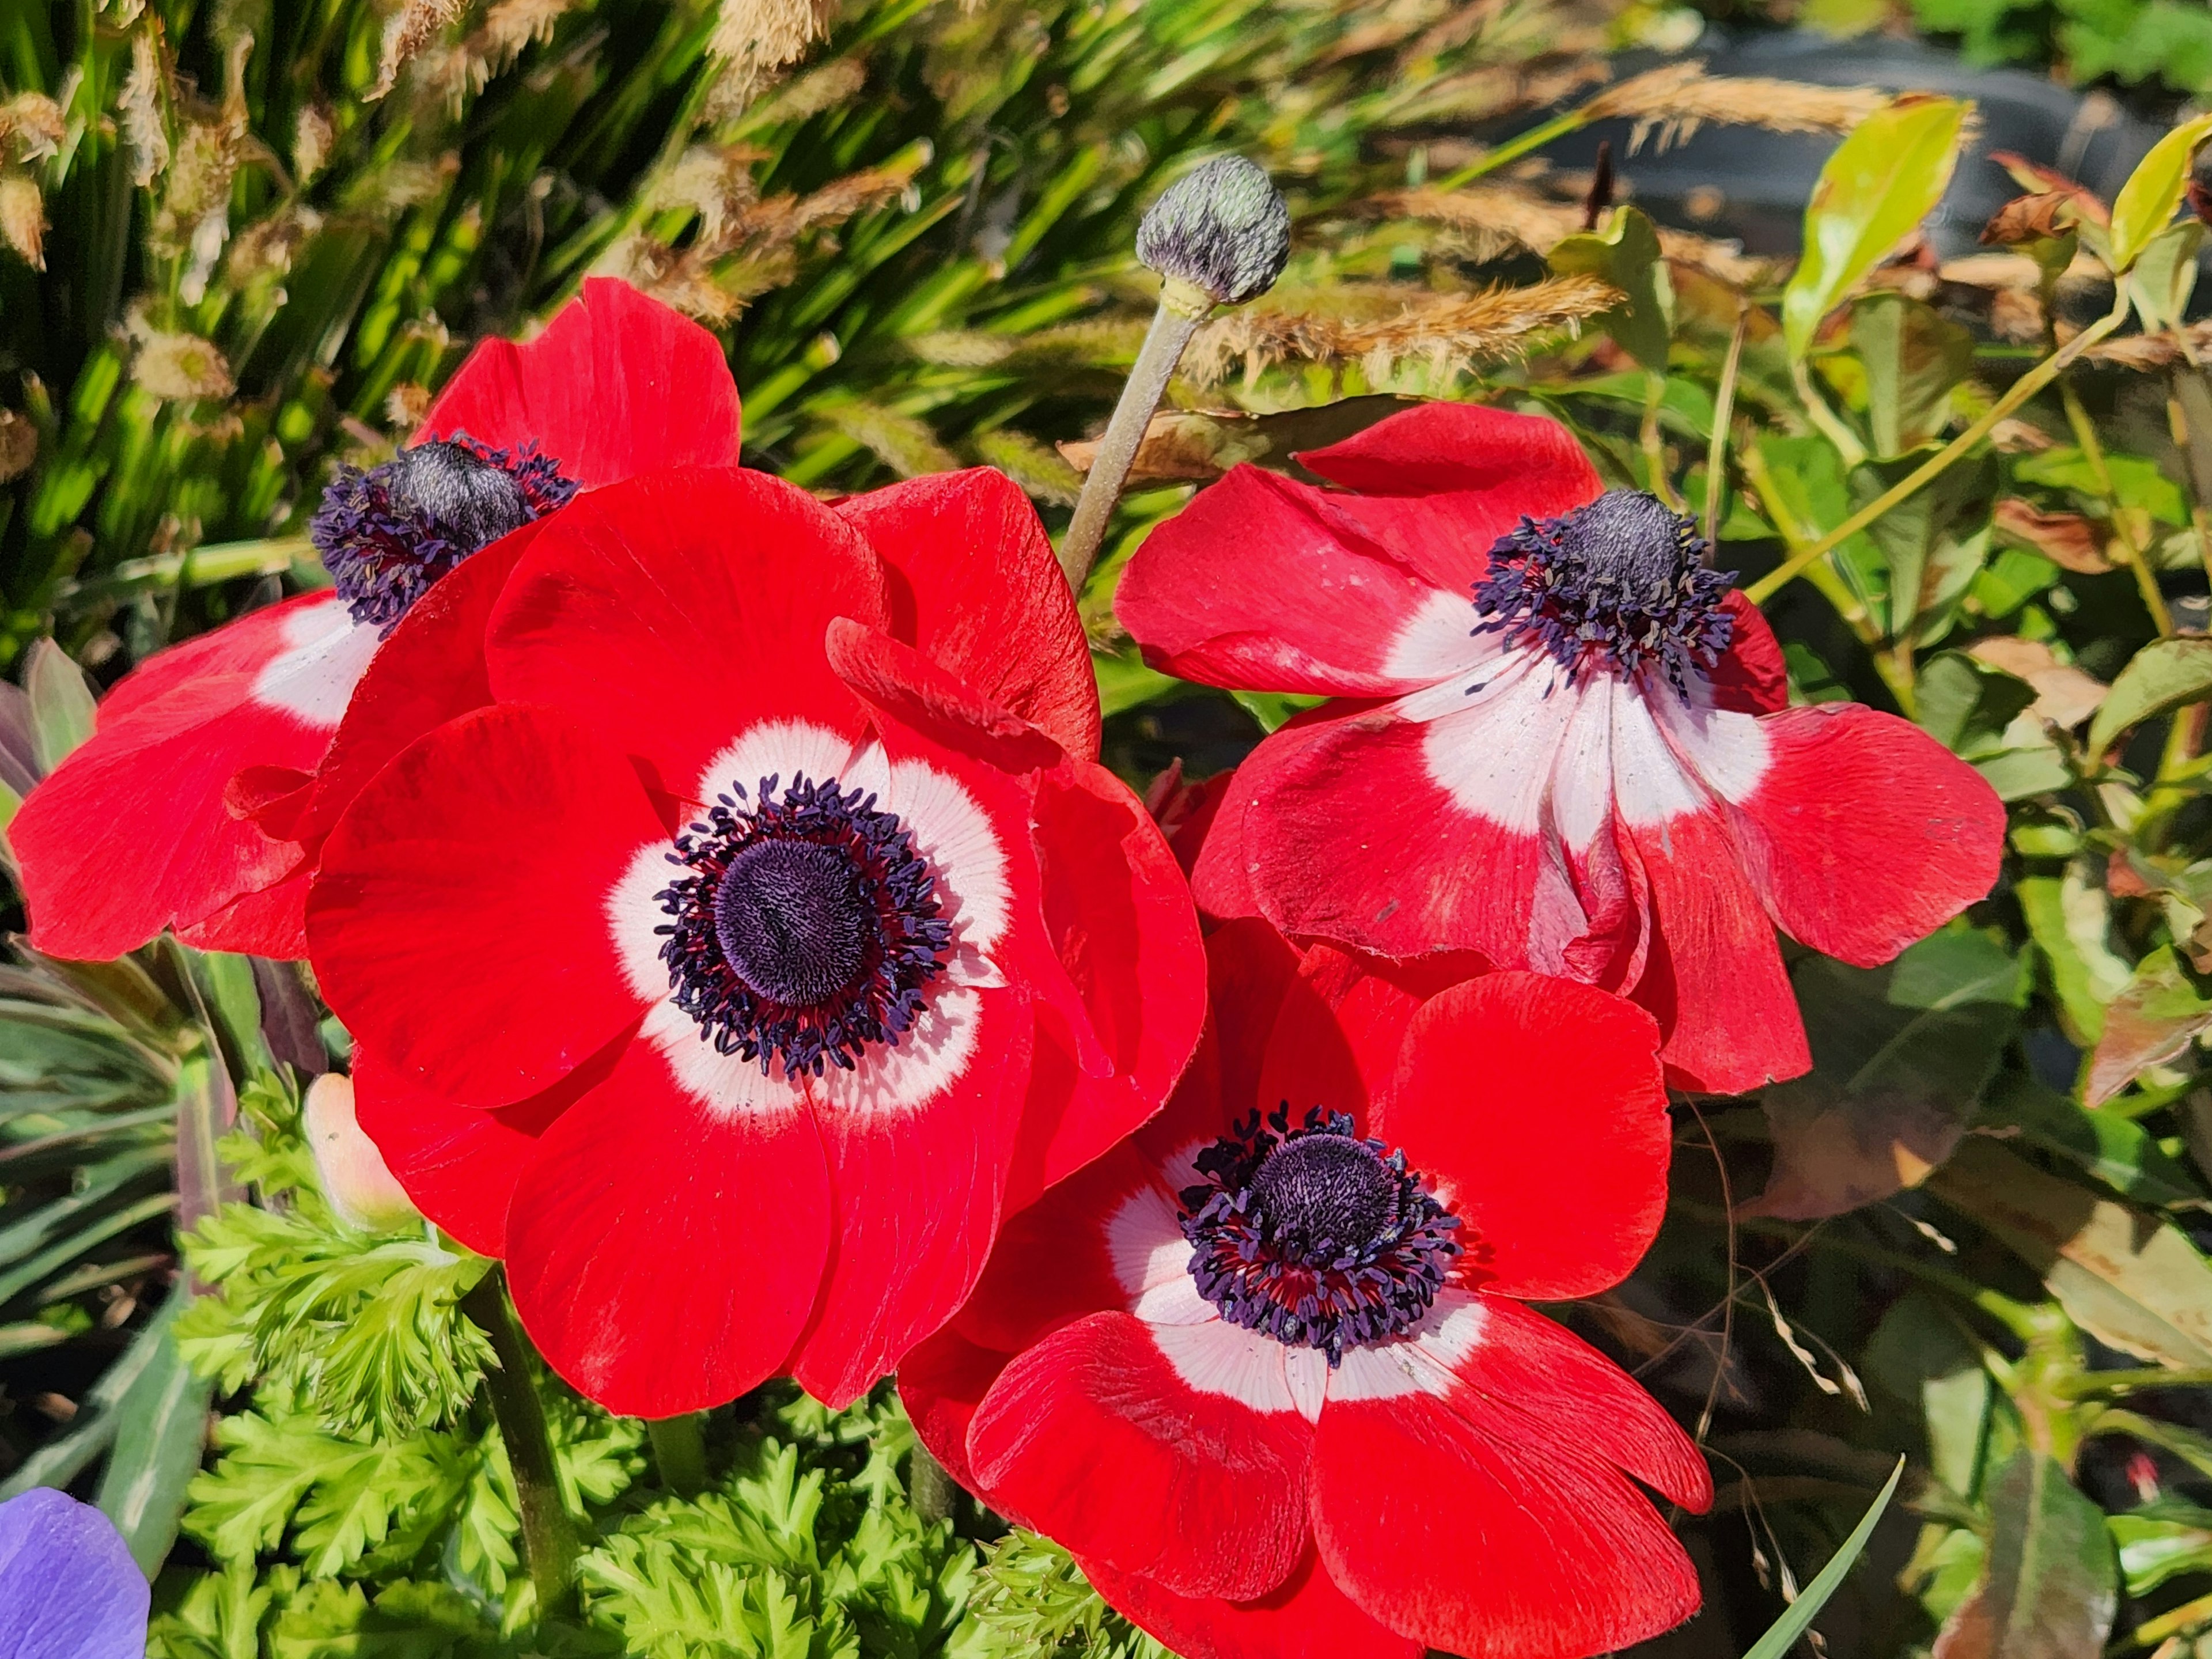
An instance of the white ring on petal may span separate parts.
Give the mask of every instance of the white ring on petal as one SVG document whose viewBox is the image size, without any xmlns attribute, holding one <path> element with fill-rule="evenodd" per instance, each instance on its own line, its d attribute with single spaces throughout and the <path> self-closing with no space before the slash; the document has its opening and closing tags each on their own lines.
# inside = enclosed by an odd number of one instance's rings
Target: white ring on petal
<svg viewBox="0 0 2212 1659">
<path fill-rule="evenodd" d="M 1477 635 L 1472 630 L 1480 620 L 1470 596 L 1438 590 L 1430 592 L 1393 641 L 1382 665 L 1382 674 L 1413 684 L 1429 684 L 1446 678 L 1459 678 L 1502 650 L 1502 640 L 1495 630 Z"/>
<path fill-rule="evenodd" d="M 1115 1279 L 1129 1299 L 1131 1310 L 1152 1323 L 1189 1323 L 1218 1316 L 1217 1310 L 1199 1294 L 1188 1270 L 1193 1251 L 1182 1230 L 1177 1209 L 1166 1193 L 1150 1182 L 1127 1197 L 1107 1218 L 1104 1234 Z"/>
<path fill-rule="evenodd" d="M 1446 1398 L 1460 1387 L 1454 1371 L 1479 1346 L 1487 1317 L 1478 1297 L 1466 1291 L 1441 1291 L 1428 1314 L 1406 1334 L 1384 1343 L 1345 1350 L 1340 1365 L 1327 1377 L 1327 1399 L 1331 1401 L 1376 1401 L 1422 1394 Z"/>
<path fill-rule="evenodd" d="M 1275 1340 L 1217 1319 L 1200 1323 L 1147 1326 L 1147 1331 L 1177 1376 L 1194 1392 L 1228 1397 L 1261 1413 L 1298 1412 L 1299 1402 L 1290 1389 L 1285 1366 L 1286 1348 Z"/>
<path fill-rule="evenodd" d="M 1650 703 L 1632 687 L 1622 684 L 1613 690 L 1613 777 L 1616 811 L 1623 822 L 1637 827 L 1655 827 L 1685 816 L 1709 810 L 1711 803 L 1702 785 L 1681 760 L 1660 729 Z"/>
<path fill-rule="evenodd" d="M 1713 706 L 1709 685 L 1697 684 L 1690 703 L 1670 693 L 1657 699 L 1660 727 L 1676 754 L 1711 793 L 1735 805 L 1741 805 L 1755 793 L 1769 766 L 1769 742 L 1759 716 Z"/>
<path fill-rule="evenodd" d="M 263 665 L 254 678 L 250 695 L 253 702 L 291 714 L 311 726 L 334 729 L 341 721 L 356 688 L 381 642 L 381 630 L 375 625 L 356 622 L 344 602 L 334 597 L 326 603 L 306 605 L 287 615 L 282 625 L 284 650 Z"/>
<path fill-rule="evenodd" d="M 1474 690 L 1456 681 L 1401 699 L 1397 709 L 1407 718 L 1426 719 L 1421 745 L 1425 769 L 1432 781 L 1461 810 L 1520 836 L 1535 836 L 1545 830 L 1553 764 L 1584 698 L 1603 693 L 1603 683 L 1573 685 L 1547 660 L 1534 663 L 1518 652 L 1501 659 L 1498 671 Z M 1445 694 L 1459 700 L 1448 713 L 1437 700 Z M 1417 704 L 1430 710 L 1425 714 L 1413 712 Z"/>
<path fill-rule="evenodd" d="M 788 787 L 802 775 L 815 784 L 836 777 L 842 783 L 855 757 L 854 742 L 830 729 L 806 721 L 770 720 L 750 726 L 713 757 L 701 771 L 695 799 L 702 805 L 714 802 L 720 794 L 744 792 L 737 797 L 747 807 L 758 805 L 755 797 L 763 780 L 776 776 L 779 790 Z"/>
<path fill-rule="evenodd" d="M 856 1118 L 898 1114 L 920 1107 L 943 1094 L 964 1074 L 977 1051 L 982 1006 L 980 994 L 969 986 L 939 982 L 928 992 L 928 1002 L 896 1045 L 873 1044 L 860 1055 L 852 1071 L 829 1065 L 820 1078 L 805 1079 L 805 1085 L 817 1103 Z"/>
</svg>

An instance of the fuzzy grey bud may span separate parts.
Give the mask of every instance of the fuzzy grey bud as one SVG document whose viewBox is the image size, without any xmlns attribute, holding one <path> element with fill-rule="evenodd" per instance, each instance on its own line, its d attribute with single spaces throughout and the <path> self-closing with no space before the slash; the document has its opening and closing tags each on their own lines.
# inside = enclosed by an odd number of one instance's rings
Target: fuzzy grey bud
<svg viewBox="0 0 2212 1659">
<path fill-rule="evenodd" d="M 1268 290 L 1283 270 L 1290 252 L 1290 219 L 1286 205 L 1264 169 L 1233 154 L 1212 160 L 1179 179 L 1155 202 L 1141 221 L 1135 244 L 1139 261 L 1167 278 L 1188 283 L 1216 303 L 1242 304 Z"/>
</svg>

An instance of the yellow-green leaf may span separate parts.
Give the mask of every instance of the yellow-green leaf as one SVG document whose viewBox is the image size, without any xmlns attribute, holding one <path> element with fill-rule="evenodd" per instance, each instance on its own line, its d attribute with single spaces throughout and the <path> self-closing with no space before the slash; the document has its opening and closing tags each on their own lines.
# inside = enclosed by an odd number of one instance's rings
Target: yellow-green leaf
<svg viewBox="0 0 2212 1659">
<path fill-rule="evenodd" d="M 1674 303 L 1673 286 L 1662 252 L 1656 228 L 1650 218 L 1634 207 L 1617 207 L 1605 229 L 1569 236 L 1556 245 L 1547 257 L 1547 266 L 1555 275 L 1594 275 L 1623 293 L 1623 302 L 1595 320 L 1646 369 L 1663 372 L 1667 365 Z"/>
<path fill-rule="evenodd" d="M 1783 311 L 1786 346 L 1793 358 L 1804 356 L 1822 319 L 1849 295 L 1877 262 L 1917 227 L 1940 200 L 1954 169 L 1961 131 L 1972 105 L 1955 100 L 1907 94 L 1861 122 L 1826 163 L 1805 213 L 1802 258 L 1784 292 Z"/>
<path fill-rule="evenodd" d="M 2154 641 L 2137 653 L 2116 677 L 2089 729 L 2087 746 L 2091 755 L 2103 755 L 2123 733 L 2142 720 L 2212 696 L 2212 639 L 2182 637 Z"/>
<path fill-rule="evenodd" d="M 2212 113 L 2187 121 L 2164 137 L 2136 167 L 2115 199 L 2110 231 L 2111 262 L 2115 271 L 2128 271 L 2172 220 L 2185 190 L 2196 150 L 2212 135 Z"/>
</svg>

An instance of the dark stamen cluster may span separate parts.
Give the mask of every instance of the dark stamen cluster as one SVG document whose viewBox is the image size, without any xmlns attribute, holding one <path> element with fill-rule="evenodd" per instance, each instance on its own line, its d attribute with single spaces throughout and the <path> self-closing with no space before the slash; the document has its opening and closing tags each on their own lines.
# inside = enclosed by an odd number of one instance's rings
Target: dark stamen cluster
<svg viewBox="0 0 2212 1659">
<path fill-rule="evenodd" d="M 674 1003 L 699 1023 L 702 1040 L 763 1066 L 780 1060 L 787 1075 L 821 1075 L 827 1062 L 849 1070 L 870 1044 L 896 1045 L 922 1010 L 923 988 L 943 970 L 952 933 L 934 893 L 935 880 L 898 815 L 876 809 L 874 796 L 798 776 L 779 796 L 775 775 L 762 780 L 750 808 L 738 784 L 677 839 L 670 860 L 690 872 L 657 896 L 672 922 L 659 927 Z"/>
<path fill-rule="evenodd" d="M 308 531 L 356 620 L 389 629 L 433 584 L 481 548 L 571 501 L 580 487 L 560 473 L 557 462 L 527 446 L 514 450 L 496 448 L 459 434 L 404 449 L 394 459 L 367 471 L 343 465 L 326 489 Z"/>
<path fill-rule="evenodd" d="M 1194 1160 L 1207 1182 L 1182 1191 L 1182 1230 L 1194 1248 L 1189 1268 L 1199 1291 L 1231 1322 L 1286 1344 L 1321 1348 L 1337 1366 L 1346 1350 L 1403 1333 L 1427 1313 L 1462 1246 L 1453 1236 L 1461 1225 L 1407 1170 L 1403 1152 L 1357 1135 L 1352 1117 L 1313 1108 L 1300 1128 L 1291 1128 L 1287 1103 L 1268 1117 L 1273 1131 L 1263 1130 L 1259 1112 Z"/>
<path fill-rule="evenodd" d="M 1722 605 L 1735 575 L 1703 568 L 1706 544 L 1689 520 L 1642 492 L 1615 490 L 1564 515 L 1540 521 L 1528 517 L 1491 550 L 1489 572 L 1474 587 L 1478 633 L 1511 629 L 1518 639 L 1535 641 L 1576 678 L 1594 668 L 1633 676 L 1653 665 L 1686 698 L 1692 674 L 1701 677 L 1717 663 L 1733 637 L 1733 619 Z"/>
</svg>

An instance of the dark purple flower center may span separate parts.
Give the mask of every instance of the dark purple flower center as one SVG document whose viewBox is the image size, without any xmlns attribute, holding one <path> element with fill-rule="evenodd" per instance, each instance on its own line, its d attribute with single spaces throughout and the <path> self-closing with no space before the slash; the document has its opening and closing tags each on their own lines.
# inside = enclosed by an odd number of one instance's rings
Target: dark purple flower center
<svg viewBox="0 0 2212 1659">
<path fill-rule="evenodd" d="M 1482 618 L 1473 632 L 1506 631 L 1516 641 L 1534 641 L 1568 670 L 1571 680 L 1593 671 L 1633 675 L 1655 667 L 1686 698 L 1692 675 L 1703 678 L 1730 644 L 1734 621 L 1723 605 L 1735 574 L 1704 568 L 1705 542 L 1692 522 L 1642 491 L 1614 490 L 1565 514 L 1541 521 L 1527 517 L 1491 549 L 1489 571 L 1474 586 L 1475 609 Z"/>
<path fill-rule="evenodd" d="M 943 971 L 951 938 L 930 870 L 897 815 L 877 810 L 873 795 L 799 777 L 780 793 L 775 775 L 760 781 L 750 807 L 738 784 L 677 839 L 670 860 L 689 872 L 656 896 L 672 921 L 659 927 L 674 1003 L 699 1024 L 702 1039 L 768 1069 L 780 1059 L 787 1073 L 820 1075 L 828 1062 L 849 1069 L 872 1044 L 896 1046 L 924 1006 L 923 988 Z"/>
<path fill-rule="evenodd" d="M 1198 1156 L 1195 1167 L 1206 1182 L 1182 1191 L 1182 1230 L 1194 1249 L 1189 1268 L 1198 1290 L 1231 1322 L 1288 1344 L 1323 1349 L 1334 1367 L 1346 1350 L 1404 1333 L 1428 1311 L 1462 1246 L 1453 1236 L 1462 1224 L 1425 1190 L 1401 1152 L 1357 1135 L 1352 1117 L 1315 1109 L 1292 1130 L 1286 1103 L 1270 1116 L 1271 1133 L 1255 1111 L 1246 1124 Z"/>
<path fill-rule="evenodd" d="M 516 450 L 495 448 L 459 434 L 403 450 L 394 459 L 367 471 L 343 465 L 324 493 L 308 533 L 356 620 L 389 629 L 433 584 L 481 548 L 569 501 L 580 486 L 560 473 L 557 462 L 526 447 Z"/>
</svg>

